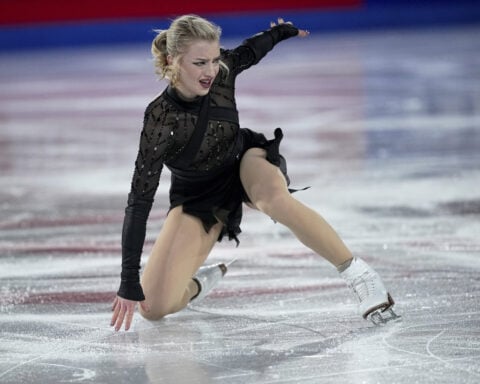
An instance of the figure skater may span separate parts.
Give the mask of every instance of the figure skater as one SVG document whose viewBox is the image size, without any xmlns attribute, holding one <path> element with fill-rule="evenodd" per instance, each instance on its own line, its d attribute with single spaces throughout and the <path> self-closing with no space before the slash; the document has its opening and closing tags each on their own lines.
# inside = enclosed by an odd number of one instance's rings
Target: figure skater
<svg viewBox="0 0 480 384">
<path fill-rule="evenodd" d="M 240 73 L 256 64 L 279 42 L 295 36 L 306 37 L 308 32 L 280 19 L 267 30 L 245 40 L 241 45 L 231 50 L 220 48 L 220 28 L 204 18 L 194 15 L 185 15 L 174 19 L 167 30 L 158 31 L 151 48 L 157 74 L 170 82 L 165 90 L 149 104 L 145 111 L 138 152 L 124 219 L 122 235 L 122 266 L 120 286 L 113 304 L 111 324 L 117 330 L 130 328 L 137 303 L 142 317 L 155 320 L 184 309 L 190 301 L 203 298 L 227 271 L 226 264 L 203 266 L 216 241 L 221 241 L 224 236 L 238 243 L 243 203 L 266 214 L 275 221 L 288 227 L 301 242 L 335 266 L 358 300 L 362 317 L 382 322 L 397 316 L 391 309 L 394 303 L 377 273 L 362 260 L 353 255 L 329 224 L 317 213 L 292 196 L 284 158 L 278 151 L 283 135 L 281 129 L 277 128 L 272 139 L 246 128 L 240 128 L 235 98 L 235 81 Z M 145 238 L 147 222 L 164 164 L 171 170 L 170 209 L 152 249 L 140 280 L 140 261 Z"/>
</svg>

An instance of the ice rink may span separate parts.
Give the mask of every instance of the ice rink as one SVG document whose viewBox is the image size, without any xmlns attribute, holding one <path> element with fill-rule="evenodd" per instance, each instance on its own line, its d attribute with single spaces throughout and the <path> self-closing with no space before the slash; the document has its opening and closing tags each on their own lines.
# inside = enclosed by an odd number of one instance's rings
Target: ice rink
<svg viewBox="0 0 480 384">
<path fill-rule="evenodd" d="M 317 210 L 334 226 L 355 254 L 367 260 L 381 274 L 394 299 L 402 321 L 377 328 L 357 315 L 354 299 L 332 266 L 299 243 L 285 228 L 253 210 L 246 209 L 238 249 L 233 242 L 218 243 L 207 263 L 237 260 L 219 286 L 201 303 L 154 323 L 137 316 L 130 332 L 114 332 L 109 325 L 111 303 L 119 284 L 121 225 L 146 104 L 166 86 L 155 79 L 147 44 L 0 53 L 0 383 L 325 383 L 346 384 L 480 383 L 480 31 L 478 27 L 362 32 L 311 36 L 282 43 L 263 62 L 239 76 L 238 97 L 241 125 L 263 132 L 270 138 L 278 125 L 284 130 L 283 153 L 287 158 L 293 187 L 312 187 L 295 196 Z M 143 263 L 161 226 L 168 206 L 169 174 L 164 171 L 148 225 Z M 240 41 L 224 40 L 224 47 L 232 47 Z"/>
</svg>

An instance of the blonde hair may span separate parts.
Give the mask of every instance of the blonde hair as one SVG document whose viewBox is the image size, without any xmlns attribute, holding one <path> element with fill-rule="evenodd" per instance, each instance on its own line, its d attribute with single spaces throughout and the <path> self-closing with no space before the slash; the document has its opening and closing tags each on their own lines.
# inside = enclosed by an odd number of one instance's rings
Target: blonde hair
<svg viewBox="0 0 480 384">
<path fill-rule="evenodd" d="M 174 58 L 174 61 L 179 59 L 192 43 L 199 40 L 211 42 L 220 42 L 221 28 L 207 20 L 196 15 L 184 15 L 173 20 L 170 26 L 167 30 L 156 30 L 157 34 L 152 43 L 151 47 L 151 51 L 154 60 L 155 72 L 161 79 L 168 78 L 173 86 L 178 80 L 178 75 L 175 66 L 168 64 L 167 57 L 169 55 Z M 223 73 L 228 72 L 228 67 L 222 62 L 220 62 L 220 67 Z"/>
</svg>

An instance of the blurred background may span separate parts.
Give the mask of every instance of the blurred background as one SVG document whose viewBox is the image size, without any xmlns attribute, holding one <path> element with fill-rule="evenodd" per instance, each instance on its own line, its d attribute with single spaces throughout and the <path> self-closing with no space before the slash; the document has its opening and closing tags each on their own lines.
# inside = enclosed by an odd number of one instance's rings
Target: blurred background
<svg viewBox="0 0 480 384">
<path fill-rule="evenodd" d="M 330 32 L 334 31 L 400 27 L 426 27 L 457 24 L 478 23 L 480 18 L 480 2 L 476 0 L 425 0 L 421 1 L 407 0 L 255 0 L 231 2 L 221 2 L 214 0 L 192 1 L 181 0 L 175 1 L 142 0 L 123 2 L 111 0 L 58 1 L 54 0 L 0 0 L 0 49 L 33 48 L 131 42 L 150 42 L 153 33 L 152 29 L 168 26 L 168 19 L 184 13 L 194 13 L 210 18 L 222 27 L 225 37 L 247 36 L 264 28 L 273 17 L 281 16 L 301 26 L 307 26 L 310 31 Z"/>
</svg>

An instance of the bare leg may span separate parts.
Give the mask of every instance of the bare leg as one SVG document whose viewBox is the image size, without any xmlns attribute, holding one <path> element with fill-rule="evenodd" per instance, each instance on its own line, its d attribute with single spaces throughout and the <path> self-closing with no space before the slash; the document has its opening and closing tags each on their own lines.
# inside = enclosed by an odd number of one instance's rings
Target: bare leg
<svg viewBox="0 0 480 384">
<path fill-rule="evenodd" d="M 352 254 L 331 226 L 317 213 L 297 200 L 289 193 L 285 179 L 280 170 L 265 159 L 265 150 L 254 148 L 247 151 L 242 160 L 240 170 L 242 183 L 254 207 L 272 218 L 288 227 L 302 243 L 323 257 L 337 267 L 351 260 Z"/>
<path fill-rule="evenodd" d="M 214 245 L 222 228 L 222 224 L 218 223 L 207 234 L 200 220 L 190 215 L 184 214 L 181 207 L 176 207 L 169 212 L 158 237 L 154 245 L 144 270 L 141 281 L 147 303 L 151 308 L 148 314 L 140 309 L 140 313 L 146 318 L 154 320 L 183 309 L 198 290 L 197 285 L 192 279 L 199 267 L 203 264 Z"/>
</svg>

